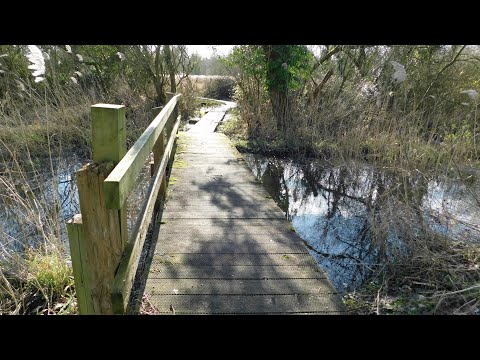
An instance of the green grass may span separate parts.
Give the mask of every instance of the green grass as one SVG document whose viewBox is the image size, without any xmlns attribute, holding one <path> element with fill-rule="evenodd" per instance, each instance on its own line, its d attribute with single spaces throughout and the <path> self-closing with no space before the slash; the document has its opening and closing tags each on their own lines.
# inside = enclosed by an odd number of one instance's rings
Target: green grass
<svg viewBox="0 0 480 360">
<path fill-rule="evenodd" d="M 168 185 L 171 186 L 169 185 L 174 185 L 178 180 L 179 179 L 173 176 L 170 176 L 169 179 Z"/>
<path fill-rule="evenodd" d="M 24 258 L 18 258 L 16 265 L 8 264 L 1 265 L 8 270 L 8 275 L 0 278 L 0 313 L 11 314 L 15 313 L 32 314 L 76 314 L 77 308 L 74 280 L 71 266 L 68 265 L 63 254 L 50 247 L 50 251 L 28 249 Z"/>
<path fill-rule="evenodd" d="M 188 167 L 188 162 L 175 158 L 175 159 L 172 165 L 172 168 L 176 168 L 183 169 Z"/>
<path fill-rule="evenodd" d="M 175 152 L 176 154 L 180 154 L 184 152 L 190 139 L 190 135 L 187 133 L 183 131 L 179 131 L 177 134 L 176 146 L 176 150 Z"/>
<path fill-rule="evenodd" d="M 453 242 L 442 243 L 438 238 L 432 237 L 430 245 L 426 239 L 422 239 L 421 247 L 417 246 L 412 251 L 413 255 L 409 257 L 398 257 L 373 272 L 372 280 L 366 282 L 352 292 L 344 295 L 344 301 L 349 312 L 356 314 L 368 314 L 375 313 L 397 315 L 434 314 L 471 314 L 477 311 L 480 300 L 480 271 L 478 264 L 480 257 L 480 249 L 476 245 Z M 435 251 L 422 249 L 425 245 L 434 247 Z"/>
<path fill-rule="evenodd" d="M 213 99 L 196 99 L 196 105 L 199 107 L 208 107 L 212 108 L 217 107 L 224 105 L 223 102 Z"/>
<path fill-rule="evenodd" d="M 196 99 L 195 104 L 195 108 L 193 116 L 201 118 L 213 108 L 215 108 L 224 105 L 222 102 L 212 99 Z"/>
</svg>

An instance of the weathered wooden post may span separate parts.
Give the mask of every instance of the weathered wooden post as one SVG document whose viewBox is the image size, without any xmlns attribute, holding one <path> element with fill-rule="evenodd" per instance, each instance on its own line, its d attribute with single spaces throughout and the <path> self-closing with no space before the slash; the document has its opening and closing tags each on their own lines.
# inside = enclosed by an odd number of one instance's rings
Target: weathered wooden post
<svg viewBox="0 0 480 360">
<path fill-rule="evenodd" d="M 106 208 L 105 203 L 103 181 L 126 153 L 125 116 L 125 109 L 124 105 L 96 104 L 91 107 L 92 125 L 92 144 L 93 162 L 84 166 L 76 173 L 80 204 L 81 214 L 67 223 L 75 282 L 80 314 L 112 314 L 111 290 L 115 272 L 118 266 L 127 241 L 127 232 L 126 209 L 124 205 L 120 210 Z"/>
<path fill-rule="evenodd" d="M 163 129 L 162 133 L 157 140 L 153 148 L 152 153 L 153 151 L 154 161 L 153 166 L 151 169 L 151 175 L 152 177 L 160 164 L 163 154 L 167 144 L 166 137 L 166 131 L 167 130 Z M 156 213 L 160 209 L 161 203 L 165 198 L 166 194 L 166 188 L 167 184 L 166 179 L 166 173 L 162 179 L 159 192 L 159 198 L 155 204 L 154 213 Z M 153 114 L 155 118 L 159 114 L 163 107 L 157 107 L 153 109 Z"/>
<path fill-rule="evenodd" d="M 153 148 L 154 162 L 153 166 L 151 169 L 152 176 L 160 163 L 162 157 L 166 146 L 171 135 L 175 136 L 176 135 L 171 133 L 178 115 L 178 102 L 175 108 L 167 122 L 161 136 L 159 138 Z M 165 200 L 167 183 L 166 179 L 172 165 L 174 154 L 173 150 L 171 155 L 170 160 L 167 166 L 167 170 L 162 181 L 159 193 L 160 197 L 155 206 L 154 212 L 157 212 L 161 205 L 161 201 Z M 167 104 L 176 94 L 174 93 L 166 92 Z M 163 107 L 157 107 L 153 109 L 154 116 L 157 116 L 159 114 Z"/>
<path fill-rule="evenodd" d="M 69 240 L 72 265 L 74 277 L 78 309 L 80 314 L 94 313 L 93 307 L 91 302 L 87 301 L 91 296 L 87 291 L 86 283 L 87 285 L 89 282 L 87 269 L 83 269 L 82 254 L 85 254 L 82 217 L 81 214 L 77 214 L 67 222 L 66 226 Z"/>
<path fill-rule="evenodd" d="M 176 106 L 169 119 L 167 123 L 168 125 L 166 126 L 167 130 L 167 142 L 169 138 L 169 136 L 176 136 L 176 134 L 173 134 L 172 131 L 175 124 L 178 116 L 179 102 L 177 102 Z M 175 150 L 171 152 L 171 154 L 169 162 L 167 166 L 167 174 L 171 169 L 171 167 L 173 162 L 174 156 L 176 151 Z M 168 102 L 169 101 L 177 94 L 169 92 L 166 92 L 166 96 Z M 176 140 L 175 142 L 174 149 L 176 149 Z"/>
</svg>

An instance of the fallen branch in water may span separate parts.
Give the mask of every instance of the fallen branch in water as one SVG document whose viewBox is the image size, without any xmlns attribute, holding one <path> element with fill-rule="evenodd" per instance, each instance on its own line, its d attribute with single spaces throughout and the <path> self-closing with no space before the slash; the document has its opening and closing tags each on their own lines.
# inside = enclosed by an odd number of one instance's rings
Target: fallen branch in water
<svg viewBox="0 0 480 360">
<path fill-rule="evenodd" d="M 468 288 L 451 292 L 445 293 L 435 294 L 430 297 L 434 298 L 432 297 L 447 296 L 457 294 L 465 292 L 478 288 L 480 289 L 480 285 L 476 285 Z"/>
</svg>

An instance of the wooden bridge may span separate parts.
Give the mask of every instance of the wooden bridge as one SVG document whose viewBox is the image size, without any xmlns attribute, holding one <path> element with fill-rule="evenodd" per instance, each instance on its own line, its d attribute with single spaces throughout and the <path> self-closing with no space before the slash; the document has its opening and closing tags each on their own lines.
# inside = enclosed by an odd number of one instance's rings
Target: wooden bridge
<svg viewBox="0 0 480 360">
<path fill-rule="evenodd" d="M 284 215 L 246 165 L 241 155 L 224 135 L 214 132 L 218 123 L 225 114 L 225 110 L 211 111 L 187 132 L 182 133 L 177 143 L 179 124 L 178 107 L 180 95 L 170 94 L 170 100 L 127 153 L 125 142 L 125 107 L 117 105 L 99 104 L 92 106 L 92 141 L 93 163 L 85 166 L 77 172 L 81 214 L 77 215 L 67 223 L 79 310 L 80 314 L 115 314 L 134 313 L 140 307 L 131 300 L 132 287 L 147 233 L 154 233 L 152 250 L 142 264 L 144 284 L 141 298 L 155 314 L 340 314 L 344 312 L 342 300 L 289 224 Z M 151 178 L 145 200 L 135 225 L 127 237 L 126 200 L 151 151 L 153 155 Z"/>
</svg>

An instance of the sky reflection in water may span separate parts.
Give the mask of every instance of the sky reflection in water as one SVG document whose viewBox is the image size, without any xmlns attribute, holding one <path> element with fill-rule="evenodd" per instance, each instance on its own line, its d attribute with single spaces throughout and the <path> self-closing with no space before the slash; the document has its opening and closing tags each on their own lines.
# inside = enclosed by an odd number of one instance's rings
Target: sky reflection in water
<svg viewBox="0 0 480 360">
<path fill-rule="evenodd" d="M 421 177 L 403 177 L 367 166 L 358 165 L 346 167 L 324 168 L 310 164 L 302 166 L 290 160 L 282 160 L 244 153 L 245 159 L 257 178 L 261 181 L 274 199 L 286 214 L 298 234 L 304 241 L 311 254 L 327 273 L 334 286 L 342 293 L 350 291 L 362 283 L 368 275 L 372 265 L 378 264 L 398 251 L 406 251 L 401 239 L 402 228 L 396 225 L 399 209 L 408 197 L 408 204 L 418 204 L 416 212 L 417 216 L 410 219 L 411 223 L 406 223 L 413 229 L 422 223 L 435 231 L 457 239 L 480 241 L 480 220 L 477 214 L 478 206 L 478 186 L 475 180 L 469 191 L 464 185 L 446 180 L 427 180 Z M 381 241 L 372 241 L 372 220 L 375 216 L 377 220 L 376 224 L 384 225 Z M 386 214 L 394 221 L 388 222 L 378 218 Z M 380 242 L 385 246 L 377 246 Z"/>
</svg>

